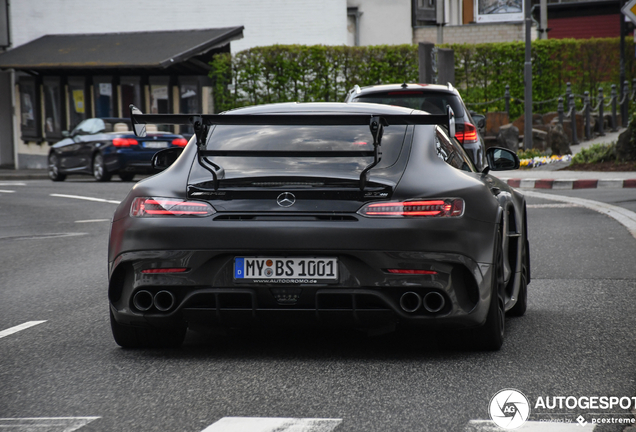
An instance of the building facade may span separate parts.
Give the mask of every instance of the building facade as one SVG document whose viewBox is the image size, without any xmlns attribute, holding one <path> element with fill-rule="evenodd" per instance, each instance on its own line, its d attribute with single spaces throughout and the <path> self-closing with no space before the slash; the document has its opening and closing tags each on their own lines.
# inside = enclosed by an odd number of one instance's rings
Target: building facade
<svg viewBox="0 0 636 432">
<path fill-rule="evenodd" d="M 167 113 L 213 112 L 209 62 L 215 53 L 240 51 L 251 47 L 276 44 L 341 45 L 347 43 L 346 0 L 294 1 L 266 0 L 258 2 L 243 0 L 174 1 L 170 0 L 112 0 L 105 2 L 98 0 L 0 0 L 0 166 L 18 168 L 46 168 L 49 148 L 83 119 L 93 117 L 119 117 L 128 115 L 127 107 L 131 102 L 148 112 Z"/>
</svg>

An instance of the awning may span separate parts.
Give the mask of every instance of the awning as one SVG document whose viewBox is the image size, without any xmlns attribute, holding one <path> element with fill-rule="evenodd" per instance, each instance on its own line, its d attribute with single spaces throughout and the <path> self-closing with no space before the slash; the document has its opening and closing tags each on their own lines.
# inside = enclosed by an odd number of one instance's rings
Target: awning
<svg viewBox="0 0 636 432">
<path fill-rule="evenodd" d="M 116 33 L 47 35 L 8 51 L 0 55 L 0 69 L 13 69 L 37 73 L 81 72 L 98 69 L 107 70 L 161 70 L 172 69 L 180 73 L 207 73 L 211 67 L 207 64 L 213 52 L 229 51 L 229 42 L 243 38 L 243 26 L 223 28 L 192 30 Z"/>
</svg>

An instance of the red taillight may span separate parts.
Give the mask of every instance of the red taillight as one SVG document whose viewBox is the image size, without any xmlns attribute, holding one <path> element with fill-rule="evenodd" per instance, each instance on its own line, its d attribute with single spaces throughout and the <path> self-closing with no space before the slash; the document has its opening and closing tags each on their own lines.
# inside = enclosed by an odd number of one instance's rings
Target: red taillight
<svg viewBox="0 0 636 432">
<path fill-rule="evenodd" d="M 138 141 L 136 139 L 130 138 L 114 138 L 112 142 L 115 147 L 127 147 L 135 145 L 138 145 Z"/>
<path fill-rule="evenodd" d="M 175 273 L 179 273 L 188 271 L 188 268 L 154 268 L 152 269 L 148 269 L 142 270 L 143 275 L 144 274 L 156 274 Z"/>
<path fill-rule="evenodd" d="M 187 145 L 188 141 L 184 138 L 177 138 L 172 141 L 172 144 L 177 146 L 184 147 Z"/>
<path fill-rule="evenodd" d="M 388 269 L 386 270 L 390 273 L 397 274 L 405 274 L 426 275 L 436 275 L 437 273 L 436 271 L 424 270 L 399 269 Z"/>
<path fill-rule="evenodd" d="M 178 199 L 138 197 L 133 202 L 131 206 L 130 215 L 134 217 L 176 216 L 191 216 L 202 217 L 211 215 L 216 212 L 212 206 L 204 202 L 194 201 L 187 201 Z"/>
<path fill-rule="evenodd" d="M 464 127 L 463 131 L 457 131 L 455 135 L 456 139 L 462 144 L 470 142 L 474 142 L 478 141 L 477 130 L 475 126 L 470 123 L 464 123 Z"/>
<path fill-rule="evenodd" d="M 456 198 L 452 199 L 414 200 L 395 202 L 383 202 L 367 204 L 360 209 L 358 213 L 364 216 L 373 217 L 459 217 L 463 215 L 464 207 L 464 203 L 463 199 Z"/>
</svg>

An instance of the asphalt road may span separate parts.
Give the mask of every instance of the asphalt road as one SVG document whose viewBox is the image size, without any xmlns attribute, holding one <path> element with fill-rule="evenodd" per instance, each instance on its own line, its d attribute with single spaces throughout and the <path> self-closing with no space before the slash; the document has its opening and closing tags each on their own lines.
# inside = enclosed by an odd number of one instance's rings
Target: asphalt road
<svg viewBox="0 0 636 432">
<path fill-rule="evenodd" d="M 571 430 L 590 430 L 593 418 L 629 418 L 628 410 L 618 407 L 611 410 L 535 408 L 538 400 L 557 397 L 632 397 L 636 395 L 636 241 L 619 222 L 589 209 L 536 198 L 528 199 L 532 270 L 527 316 L 508 319 L 504 347 L 497 353 L 474 352 L 439 344 L 433 335 L 399 333 L 373 337 L 354 332 L 304 331 L 298 329 L 201 335 L 190 332 L 181 350 L 123 350 L 112 340 L 108 319 L 106 256 L 109 220 L 116 206 L 133 184 L 115 181 L 104 185 L 84 178 L 58 183 L 47 181 L 0 182 L 0 332 L 28 322 L 46 321 L 0 338 L 0 429 L 11 426 L 11 431 L 182 431 L 186 432 L 213 431 L 445 431 L 492 430 L 474 421 L 489 419 L 488 404 L 497 391 L 513 387 L 526 395 L 532 405 L 530 421 L 554 420 L 575 423 L 580 414 L 589 425 Z M 545 191 L 550 194 L 576 196 L 608 202 L 636 212 L 636 189 L 604 191 Z M 296 420 L 297 429 L 282 427 L 221 428 L 228 417 L 253 417 L 332 420 Z M 624 425 L 597 426 L 595 431 L 623 431 Z M 104 201 L 83 200 L 76 196 L 96 198 Z"/>
</svg>

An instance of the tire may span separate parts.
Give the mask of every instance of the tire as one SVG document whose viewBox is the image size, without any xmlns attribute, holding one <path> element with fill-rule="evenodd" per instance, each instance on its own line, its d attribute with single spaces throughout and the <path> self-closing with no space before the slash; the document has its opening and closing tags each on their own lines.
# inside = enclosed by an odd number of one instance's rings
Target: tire
<svg viewBox="0 0 636 432">
<path fill-rule="evenodd" d="M 60 173 L 59 160 L 56 154 L 52 152 L 48 157 L 48 174 L 51 180 L 55 182 L 59 181 L 63 181 L 66 179 L 66 175 Z"/>
<path fill-rule="evenodd" d="M 493 276 L 491 299 L 486 321 L 482 327 L 475 329 L 474 340 L 478 348 L 482 350 L 494 351 L 498 351 L 501 347 L 503 343 L 505 327 L 505 313 L 503 300 L 500 296 L 504 284 L 503 267 L 503 254 L 501 245 L 502 237 L 502 233 L 500 228 L 495 240 L 495 246 Z"/>
<path fill-rule="evenodd" d="M 135 173 L 121 172 L 117 174 L 121 180 L 125 182 L 129 182 L 133 180 L 135 176 Z"/>
<path fill-rule="evenodd" d="M 96 153 L 93 159 L 92 169 L 94 178 L 100 182 L 105 182 L 110 181 L 112 174 L 107 171 L 104 161 L 102 153 Z"/>
<path fill-rule="evenodd" d="M 116 343 L 122 347 L 131 349 L 140 348 L 177 348 L 181 346 L 185 338 L 187 327 L 184 325 L 174 329 L 159 329 L 145 328 L 125 325 L 117 323 L 111 310 L 110 315 L 110 321 L 112 333 Z"/>
</svg>

